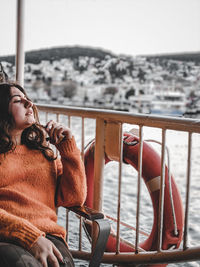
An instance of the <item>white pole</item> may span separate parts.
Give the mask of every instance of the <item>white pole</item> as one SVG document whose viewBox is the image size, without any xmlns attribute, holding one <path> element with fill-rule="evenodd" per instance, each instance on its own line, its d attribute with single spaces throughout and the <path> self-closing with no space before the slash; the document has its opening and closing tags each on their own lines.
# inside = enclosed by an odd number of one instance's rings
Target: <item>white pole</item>
<svg viewBox="0 0 200 267">
<path fill-rule="evenodd" d="M 16 56 L 15 60 L 16 68 L 16 80 L 22 87 L 24 84 L 24 57 L 25 59 L 24 52 L 24 2 L 26 1 L 22 0 L 17 0 L 17 20 L 16 39 Z"/>
</svg>

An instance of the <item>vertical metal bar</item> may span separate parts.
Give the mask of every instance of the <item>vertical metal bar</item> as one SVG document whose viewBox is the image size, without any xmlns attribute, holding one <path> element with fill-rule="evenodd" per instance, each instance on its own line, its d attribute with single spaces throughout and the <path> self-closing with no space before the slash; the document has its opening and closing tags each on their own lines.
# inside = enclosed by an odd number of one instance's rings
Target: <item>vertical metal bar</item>
<svg viewBox="0 0 200 267">
<path fill-rule="evenodd" d="M 16 68 L 16 80 L 22 87 L 24 84 L 24 58 L 25 60 L 24 51 L 24 5 L 25 1 L 23 0 L 17 0 L 17 20 L 16 39 L 16 56 L 15 60 Z"/>
<path fill-rule="evenodd" d="M 66 209 L 66 241 L 68 244 L 69 236 L 69 211 L 70 210 Z"/>
<path fill-rule="evenodd" d="M 120 221 L 121 203 L 121 190 L 122 172 L 122 168 L 123 150 L 123 140 L 122 131 L 122 127 L 120 127 L 120 144 L 119 155 L 120 153 L 119 162 L 119 167 L 118 174 L 119 172 L 118 181 L 118 198 L 117 215 L 117 235 L 116 250 L 116 254 L 119 254 L 120 250 Z"/>
<path fill-rule="evenodd" d="M 45 123 L 49 122 L 48 121 L 48 112 L 46 112 L 45 115 Z"/>
<path fill-rule="evenodd" d="M 104 135 L 105 137 L 104 128 L 104 120 L 102 119 L 97 119 L 96 122 L 96 133 L 95 148 L 95 152 L 94 171 L 94 191 L 93 208 L 99 211 L 103 210 L 102 209 L 102 193 L 103 195 L 102 189 L 103 183 L 103 179 L 104 161 L 105 163 L 104 156 Z"/>
<path fill-rule="evenodd" d="M 192 149 L 192 133 L 189 132 L 188 135 L 188 151 L 187 168 L 187 182 L 186 189 L 187 187 L 186 195 L 186 199 L 185 216 L 185 222 L 184 231 L 183 244 L 183 248 L 184 250 L 188 248 L 188 222 L 189 210 L 190 192 L 191 173 L 191 167 Z"/>
<path fill-rule="evenodd" d="M 94 195 L 93 202 L 93 208 L 99 211 L 103 210 L 102 209 L 102 205 L 103 193 L 102 188 L 103 190 L 103 179 L 104 163 L 105 161 L 104 156 L 105 146 L 104 148 L 105 138 L 105 129 L 104 120 L 102 119 L 97 118 L 96 121 L 96 130 L 95 149 L 94 170 L 94 188 L 93 197 Z M 93 222 L 92 237 L 92 249 L 94 249 L 98 233 L 98 229 L 97 225 Z"/>
<path fill-rule="evenodd" d="M 59 122 L 60 114 L 56 113 L 56 122 Z"/>
<path fill-rule="evenodd" d="M 159 200 L 159 206 L 158 223 L 158 251 L 160 252 L 162 248 L 162 241 L 163 223 L 164 203 L 164 197 L 165 179 L 165 157 L 166 139 L 166 129 L 162 129 L 162 152 L 161 169 L 161 184 Z"/>
<path fill-rule="evenodd" d="M 82 217 L 80 217 L 79 220 L 79 251 L 83 250 L 82 249 Z"/>
<path fill-rule="evenodd" d="M 69 210 L 66 210 L 66 232 L 67 230 L 66 240 L 68 243 L 69 235 L 68 231 L 69 227 Z M 71 125 L 71 118 L 72 117 L 68 116 L 68 125 L 69 129 Z M 79 244 L 79 251 L 81 249 L 80 246 L 80 241 Z"/>
<path fill-rule="evenodd" d="M 84 145 L 85 134 L 84 119 L 83 117 L 82 119 L 82 130 L 81 134 L 82 132 L 81 141 L 81 152 L 82 160 L 84 160 L 84 149 L 85 143 Z"/>
<path fill-rule="evenodd" d="M 137 198 L 137 204 L 136 221 L 136 231 L 135 248 L 135 253 L 138 253 L 139 238 L 139 234 L 140 218 L 140 209 L 141 191 L 141 186 L 142 168 L 142 164 L 143 146 L 143 126 L 140 126 L 139 131 L 140 142 L 139 147 L 138 164 L 138 181 Z"/>
<path fill-rule="evenodd" d="M 59 122 L 60 114 L 56 113 L 56 122 Z M 59 153 L 57 148 L 56 151 L 56 156 L 58 156 L 58 152 Z"/>
<path fill-rule="evenodd" d="M 82 160 L 84 160 L 84 118 L 82 118 L 81 138 L 81 152 Z M 82 217 L 80 217 L 79 220 L 79 249 L 81 252 L 82 248 Z"/>
<path fill-rule="evenodd" d="M 71 116 L 68 116 L 68 126 L 70 129 L 71 125 Z"/>
</svg>

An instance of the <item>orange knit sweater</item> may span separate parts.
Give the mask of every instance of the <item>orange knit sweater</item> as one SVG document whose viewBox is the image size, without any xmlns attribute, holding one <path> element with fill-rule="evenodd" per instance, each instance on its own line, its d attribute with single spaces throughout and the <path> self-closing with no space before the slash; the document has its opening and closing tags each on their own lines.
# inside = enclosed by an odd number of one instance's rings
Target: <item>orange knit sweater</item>
<svg viewBox="0 0 200 267">
<path fill-rule="evenodd" d="M 49 161 L 45 158 L 41 152 L 37 150 L 30 150 L 24 145 L 20 145 L 12 152 L 7 153 L 5 157 L 1 153 L 0 158 L 0 241 L 14 241 L 28 250 L 38 238 L 38 237 L 47 233 L 65 238 L 65 229 L 57 224 L 56 206 L 66 206 L 81 205 L 84 203 L 86 195 L 86 182 L 84 166 L 80 156 L 80 152 L 77 147 L 74 138 L 63 142 L 57 146 L 61 156 L 61 160 Z"/>
</svg>

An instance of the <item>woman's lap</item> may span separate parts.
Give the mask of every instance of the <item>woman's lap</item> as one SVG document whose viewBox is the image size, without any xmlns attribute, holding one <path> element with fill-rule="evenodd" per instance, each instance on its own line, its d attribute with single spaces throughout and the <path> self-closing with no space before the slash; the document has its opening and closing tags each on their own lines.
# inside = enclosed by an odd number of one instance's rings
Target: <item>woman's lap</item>
<svg viewBox="0 0 200 267">
<path fill-rule="evenodd" d="M 41 263 L 25 249 L 21 247 L 11 243 L 0 242 L 0 266 L 3 267 L 42 267 Z M 57 248 L 58 248 L 62 255 L 65 261 L 65 264 L 60 264 L 61 267 L 74 267 L 74 265 L 72 257 L 67 247 L 61 239 L 47 234 L 47 238 L 52 241 Z"/>
<path fill-rule="evenodd" d="M 42 267 L 42 265 L 27 251 L 21 247 L 10 243 L 5 243 L 1 242 L 0 245 L 0 266 L 5 267 L 12 267 L 10 266 L 17 267 L 25 266 L 28 267 Z"/>
</svg>

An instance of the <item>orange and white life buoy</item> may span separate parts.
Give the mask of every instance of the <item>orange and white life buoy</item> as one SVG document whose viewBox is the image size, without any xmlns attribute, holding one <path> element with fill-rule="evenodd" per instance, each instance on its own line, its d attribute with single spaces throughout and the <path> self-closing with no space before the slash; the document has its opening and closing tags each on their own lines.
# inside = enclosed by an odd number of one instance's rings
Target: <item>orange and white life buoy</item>
<svg viewBox="0 0 200 267">
<path fill-rule="evenodd" d="M 153 206 L 154 218 L 152 230 L 148 238 L 143 243 L 139 244 L 139 247 L 147 251 L 156 250 L 158 241 L 158 214 L 159 206 L 160 188 L 161 166 L 161 160 L 160 156 L 147 142 L 143 142 L 142 169 L 142 176 L 150 194 Z M 165 183 L 164 206 L 163 232 L 162 235 L 162 249 L 166 250 L 172 247 L 178 248 L 182 240 L 184 219 L 182 201 L 176 184 L 172 175 L 171 178 L 171 184 L 172 200 L 170 197 L 170 187 L 168 173 L 168 169 L 166 166 L 165 173 Z M 125 133 L 123 137 L 125 141 L 123 144 L 123 160 L 127 163 L 131 165 L 137 170 L 138 168 L 139 141 L 138 137 L 130 133 Z M 84 159 L 87 179 L 87 184 L 88 190 L 86 204 L 89 207 L 93 207 L 94 162 L 94 155 L 95 143 L 93 142 L 86 150 Z M 116 248 L 116 237 L 111 234 L 106 247 L 106 251 L 114 252 Z M 130 252 L 134 251 L 134 248 L 126 242 L 122 240 L 120 243 L 120 252 Z M 176 222 L 177 234 L 174 233 L 174 215 Z M 105 154 L 105 164 L 111 161 Z M 165 266 L 163 265 L 155 265 L 158 266 Z"/>
</svg>

